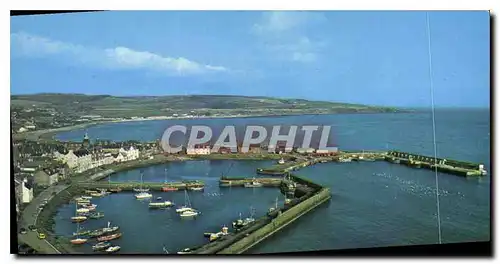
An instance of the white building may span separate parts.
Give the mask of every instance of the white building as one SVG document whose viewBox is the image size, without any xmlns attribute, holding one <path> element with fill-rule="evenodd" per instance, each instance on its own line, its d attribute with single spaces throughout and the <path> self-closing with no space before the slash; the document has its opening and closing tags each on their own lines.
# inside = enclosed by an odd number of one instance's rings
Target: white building
<svg viewBox="0 0 500 264">
<path fill-rule="evenodd" d="M 310 154 L 315 152 L 315 149 L 313 148 L 297 148 L 297 153 L 304 154 Z"/>
<path fill-rule="evenodd" d="M 32 186 L 28 182 L 27 178 L 25 178 L 22 180 L 15 179 L 16 189 L 16 194 L 18 195 L 17 200 L 21 203 L 30 203 L 33 199 L 33 190 Z"/>
<path fill-rule="evenodd" d="M 189 155 L 209 155 L 211 152 L 210 146 L 206 145 L 207 146 L 202 146 L 188 147 L 186 150 L 186 154 Z"/>
<path fill-rule="evenodd" d="M 132 146 L 129 146 L 131 147 L 127 150 L 123 149 L 125 148 L 120 148 L 119 153 L 120 154 L 121 154 L 123 160 L 121 161 L 129 161 L 138 159 L 140 154 L 138 149 L 136 149 Z M 116 158 L 115 159 L 116 161 Z"/>
</svg>

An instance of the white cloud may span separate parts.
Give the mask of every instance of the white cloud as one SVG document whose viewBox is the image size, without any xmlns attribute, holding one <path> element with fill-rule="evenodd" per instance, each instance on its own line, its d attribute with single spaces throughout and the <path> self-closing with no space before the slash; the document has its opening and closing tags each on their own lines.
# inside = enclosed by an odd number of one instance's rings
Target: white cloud
<svg viewBox="0 0 500 264">
<path fill-rule="evenodd" d="M 72 44 L 24 33 L 11 33 L 11 50 L 25 56 L 38 57 L 51 56 L 55 56 L 63 58 L 93 67 L 97 67 L 109 69 L 140 69 L 180 75 L 199 74 L 213 72 L 224 72 L 229 71 L 226 67 L 203 64 L 180 57 L 178 58 L 166 57 L 153 53 L 145 51 L 137 51 L 124 47 L 120 47 L 105 49 L 99 49 Z"/>
<path fill-rule="evenodd" d="M 318 58 L 318 54 L 325 43 L 311 40 L 305 32 L 307 28 L 315 24 L 327 21 L 322 13 L 315 12 L 295 11 L 274 11 L 264 13 L 260 22 L 253 25 L 253 31 L 263 42 L 267 49 L 277 53 L 278 57 L 285 58 L 292 61 L 307 63 L 314 62 Z"/>
</svg>

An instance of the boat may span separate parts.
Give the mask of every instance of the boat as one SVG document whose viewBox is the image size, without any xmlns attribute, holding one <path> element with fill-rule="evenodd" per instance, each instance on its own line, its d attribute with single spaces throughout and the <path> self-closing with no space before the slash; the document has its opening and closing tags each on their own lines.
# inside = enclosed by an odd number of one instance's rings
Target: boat
<svg viewBox="0 0 500 264">
<path fill-rule="evenodd" d="M 116 252 L 120 250 L 122 248 L 119 246 L 112 246 L 108 247 L 105 251 L 105 252 L 110 253 Z"/>
<path fill-rule="evenodd" d="M 278 164 L 284 164 L 285 162 L 285 161 L 282 157 L 278 162 Z"/>
<path fill-rule="evenodd" d="M 186 190 L 185 191 L 185 201 L 184 205 L 179 208 L 176 209 L 176 212 L 182 214 L 191 211 L 196 211 L 195 209 L 191 208 L 191 206 L 188 194 Z"/>
<path fill-rule="evenodd" d="M 87 239 L 81 238 L 78 238 L 70 240 L 71 244 L 75 245 L 79 245 L 84 244 L 89 240 Z"/>
<path fill-rule="evenodd" d="M 111 247 L 111 243 L 107 242 L 100 242 L 91 247 L 95 251 L 99 251 L 104 250 L 110 247 Z"/>
<path fill-rule="evenodd" d="M 102 227 L 102 232 L 107 233 L 111 233 L 116 231 L 120 228 L 117 226 L 110 226 L 111 223 L 108 220 L 108 224 L 107 227 L 103 228 Z"/>
<path fill-rule="evenodd" d="M 252 182 L 248 183 L 246 183 L 245 182 L 244 187 L 249 188 L 261 187 L 264 185 L 261 183 L 256 181 L 255 178 L 254 178 Z"/>
<path fill-rule="evenodd" d="M 177 254 L 189 254 L 192 250 L 190 248 L 186 248 L 182 250 L 177 252 Z"/>
<path fill-rule="evenodd" d="M 78 197 L 78 198 L 73 199 L 76 201 L 74 202 L 91 202 L 89 200 L 91 199 L 87 199 L 82 197 Z"/>
<path fill-rule="evenodd" d="M 79 245 L 83 244 L 87 242 L 87 239 L 81 238 L 79 238 L 78 236 L 74 239 L 70 240 L 71 244 L 75 245 Z M 76 228 L 77 232 L 76 232 L 78 235 L 78 231 L 80 230 L 80 227 L 78 223 L 77 225 L 77 230 Z"/>
<path fill-rule="evenodd" d="M 275 205 L 274 207 L 269 208 L 268 212 L 271 213 L 277 210 L 279 210 L 278 203 L 278 198 L 276 198 Z"/>
<path fill-rule="evenodd" d="M 98 237 L 97 240 L 100 242 L 104 241 L 108 241 L 120 238 L 123 235 L 120 233 L 115 233 L 117 234 L 113 234 L 105 236 Z"/>
<path fill-rule="evenodd" d="M 81 198 L 85 200 L 89 200 L 89 202 L 92 198 L 92 196 L 81 196 Z"/>
<path fill-rule="evenodd" d="M 79 208 L 75 211 L 78 213 L 86 213 L 90 211 L 88 208 Z"/>
<path fill-rule="evenodd" d="M 157 197 L 156 200 L 162 200 L 162 197 Z"/>
<path fill-rule="evenodd" d="M 74 231 L 73 236 L 82 236 L 90 234 L 91 231 L 89 230 L 81 230 L 80 228 L 80 231 L 75 232 Z"/>
<path fill-rule="evenodd" d="M 104 196 L 103 193 L 96 192 L 94 193 L 89 194 L 93 197 L 100 197 Z"/>
<path fill-rule="evenodd" d="M 204 187 L 189 187 L 188 189 L 191 191 L 203 191 L 204 189 Z"/>
<path fill-rule="evenodd" d="M 200 213 L 196 210 L 192 209 L 190 210 L 184 211 L 181 213 L 180 214 L 181 217 L 193 217 L 198 215 Z"/>
<path fill-rule="evenodd" d="M 92 237 L 97 237 L 101 236 L 105 234 L 105 232 L 100 229 L 101 230 L 97 230 L 91 231 L 88 235 L 88 236 L 94 238 Z"/>
<path fill-rule="evenodd" d="M 135 189 L 134 190 L 134 191 L 138 191 L 140 193 L 135 194 L 136 199 L 142 199 L 151 198 L 153 194 L 149 193 L 149 189 L 144 189 L 142 185 L 143 185 L 143 174 L 141 171 L 141 188 Z"/>
<path fill-rule="evenodd" d="M 243 219 L 242 220 L 241 213 L 238 215 L 240 216 L 238 220 L 234 221 L 232 224 L 233 228 L 238 230 L 256 221 L 253 216 L 254 216 L 255 210 L 251 206 L 250 211 L 250 217 Z"/>
<path fill-rule="evenodd" d="M 216 240 L 217 240 L 223 236 L 230 234 L 228 232 L 228 228 L 225 226 L 223 226 L 221 232 L 216 233 L 212 233 L 209 237 L 209 241 L 212 242 Z"/>
<path fill-rule="evenodd" d="M 109 189 L 109 192 L 112 193 L 118 193 L 122 191 L 122 189 L 120 188 L 113 188 Z"/>
<path fill-rule="evenodd" d="M 144 199 L 151 198 L 152 196 L 152 194 L 147 192 L 141 192 L 137 194 L 135 194 L 136 199 Z"/>
<path fill-rule="evenodd" d="M 161 208 L 168 207 L 173 205 L 173 203 L 169 201 L 165 201 L 163 202 L 150 202 L 149 204 L 149 208 Z"/>
<path fill-rule="evenodd" d="M 178 188 L 176 187 L 164 186 L 166 187 L 162 187 L 162 191 L 164 192 L 177 191 L 178 191 Z"/>
<path fill-rule="evenodd" d="M 73 222 L 77 223 L 82 222 L 87 220 L 87 217 L 85 216 L 73 216 L 75 217 L 71 217 L 72 222 Z"/>
<path fill-rule="evenodd" d="M 94 208 L 98 206 L 95 204 L 81 204 L 83 205 L 79 205 L 83 208 L 92 208 L 93 207 Z"/>
<path fill-rule="evenodd" d="M 339 162 L 346 163 L 347 162 L 351 162 L 352 160 L 352 158 L 339 158 Z"/>
<path fill-rule="evenodd" d="M 89 214 L 89 218 L 92 219 L 98 219 L 104 217 L 104 212 L 95 212 L 97 213 L 93 213 Z"/>
</svg>

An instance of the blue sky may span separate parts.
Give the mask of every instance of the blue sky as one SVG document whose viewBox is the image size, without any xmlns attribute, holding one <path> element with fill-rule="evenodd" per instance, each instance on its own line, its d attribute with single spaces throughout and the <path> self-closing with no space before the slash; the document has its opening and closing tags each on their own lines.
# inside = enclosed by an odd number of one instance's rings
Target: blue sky
<svg viewBox="0 0 500 264">
<path fill-rule="evenodd" d="M 425 107 L 430 105 L 428 45 L 426 31 L 426 12 L 326 12 L 175 12 L 151 11 L 147 12 L 116 11 L 104 12 L 11 17 L 11 94 L 50 92 L 124 95 L 234 94 L 239 95 L 257 95 L 394 106 Z M 455 12 L 429 12 L 432 47 L 435 105 L 446 107 L 488 107 L 490 91 L 489 13 L 484 11 Z"/>
</svg>

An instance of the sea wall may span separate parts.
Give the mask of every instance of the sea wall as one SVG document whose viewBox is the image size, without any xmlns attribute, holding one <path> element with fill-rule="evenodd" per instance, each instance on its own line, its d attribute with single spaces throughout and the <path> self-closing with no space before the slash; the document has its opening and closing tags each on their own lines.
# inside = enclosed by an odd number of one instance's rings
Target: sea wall
<svg viewBox="0 0 500 264">
<path fill-rule="evenodd" d="M 315 208 L 319 205 L 331 198 L 330 190 L 328 188 L 324 188 L 300 203 L 283 212 L 278 214 L 278 216 L 265 225 L 234 243 L 220 251 L 216 254 L 241 254 L 248 250 L 252 247 L 278 231 L 290 224 L 304 214 Z"/>
</svg>

